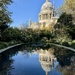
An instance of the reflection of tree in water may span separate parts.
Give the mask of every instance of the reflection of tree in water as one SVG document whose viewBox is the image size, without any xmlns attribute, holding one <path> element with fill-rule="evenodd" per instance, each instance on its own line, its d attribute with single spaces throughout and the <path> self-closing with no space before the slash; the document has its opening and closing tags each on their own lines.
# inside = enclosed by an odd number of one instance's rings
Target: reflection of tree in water
<svg viewBox="0 0 75 75">
<path fill-rule="evenodd" d="M 0 75 L 12 75 L 11 72 L 12 69 L 14 69 L 12 65 L 14 60 L 10 57 L 15 56 L 13 55 L 17 54 L 17 48 L 14 49 L 13 47 L 13 49 L 6 51 L 0 54 Z"/>
<path fill-rule="evenodd" d="M 54 53 L 57 58 L 58 61 L 61 66 L 66 66 L 67 65 L 68 67 L 71 63 L 71 58 L 75 53 L 69 50 L 67 50 L 62 48 L 56 47 Z"/>
<path fill-rule="evenodd" d="M 0 75 L 12 75 L 11 72 L 12 69 L 14 69 L 13 65 L 12 65 L 14 61 L 12 58 L 14 56 L 19 52 L 17 51 L 22 51 L 26 48 L 30 50 L 33 48 L 31 47 L 23 46 L 20 46 L 13 48 L 6 51 L 0 54 Z M 25 50 L 24 53 L 26 53 Z"/>
<path fill-rule="evenodd" d="M 59 63 L 58 70 L 60 71 L 65 75 L 75 75 L 75 53 L 71 51 L 61 48 L 56 47 L 55 50 L 55 52 L 54 53 L 57 58 L 57 59 Z"/>
<path fill-rule="evenodd" d="M 10 72 L 11 69 L 13 69 L 12 65 L 11 65 L 13 62 L 14 61 L 7 56 L 3 54 L 1 55 L 0 66 L 0 75 L 12 75 Z"/>
<path fill-rule="evenodd" d="M 45 70 L 46 71 L 46 75 L 48 75 L 48 74 L 54 67 L 54 62 L 55 58 L 57 58 L 58 61 L 60 65 L 57 66 L 59 67 L 57 67 L 59 71 L 63 73 L 63 75 L 75 75 L 74 71 L 75 73 L 75 59 L 74 55 L 75 53 L 71 51 L 69 51 L 65 49 L 61 48 L 63 49 L 56 47 L 55 46 L 54 51 L 53 49 L 47 50 L 38 50 L 41 48 L 38 48 L 34 47 L 36 48 L 30 47 L 24 46 L 26 47 L 22 46 L 24 47 L 20 46 L 22 47 L 14 48 L 5 52 L 1 54 L 0 55 L 0 75 L 12 75 L 11 72 L 12 69 L 14 69 L 13 65 L 12 65 L 14 61 L 12 58 L 14 56 L 19 52 L 17 51 L 19 51 L 25 55 L 29 56 L 28 55 L 28 53 L 33 54 L 34 53 L 38 53 L 39 55 L 39 60 L 44 71 Z M 54 53 L 56 57 L 52 54 Z M 34 50 L 36 51 L 33 51 Z"/>
<path fill-rule="evenodd" d="M 63 73 L 61 74 L 68 75 L 75 75 L 75 56 L 71 58 L 71 64 L 68 66 L 62 66 L 64 67 L 58 66 L 58 70 L 61 72 Z"/>
<path fill-rule="evenodd" d="M 1 67 L 0 71 L 0 75 L 12 75 L 10 71 L 12 68 L 13 70 L 13 66 L 10 65 L 14 62 L 13 61 L 12 59 L 8 60 L 10 59 L 6 59 L 6 62 L 2 62 L 2 65 L 0 62 L 0 69 Z"/>
</svg>

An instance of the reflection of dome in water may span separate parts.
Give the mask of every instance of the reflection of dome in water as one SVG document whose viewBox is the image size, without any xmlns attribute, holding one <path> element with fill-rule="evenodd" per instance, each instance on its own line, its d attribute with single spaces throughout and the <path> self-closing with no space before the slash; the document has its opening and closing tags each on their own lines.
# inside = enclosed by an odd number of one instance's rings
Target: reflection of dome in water
<svg viewBox="0 0 75 75">
<path fill-rule="evenodd" d="M 43 69 L 44 71 L 49 72 L 53 67 L 52 63 L 51 65 L 50 62 L 44 62 L 40 61 Z"/>
<path fill-rule="evenodd" d="M 49 71 L 51 71 L 53 69 L 54 65 L 54 63 L 56 59 L 53 54 L 50 54 L 50 52 L 46 50 L 40 50 L 39 56 L 39 60 L 41 64 L 41 66 L 46 73 L 46 75 L 48 75 Z"/>
</svg>

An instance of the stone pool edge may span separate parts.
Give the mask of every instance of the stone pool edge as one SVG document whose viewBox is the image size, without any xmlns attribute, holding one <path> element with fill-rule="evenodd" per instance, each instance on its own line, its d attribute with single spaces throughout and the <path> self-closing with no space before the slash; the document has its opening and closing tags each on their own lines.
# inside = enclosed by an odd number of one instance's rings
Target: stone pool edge
<svg viewBox="0 0 75 75">
<path fill-rule="evenodd" d="M 4 52 L 5 51 L 14 47 L 22 45 L 23 43 L 19 44 L 17 44 L 15 45 L 9 46 L 3 49 L 0 49 L 0 53 Z"/>
<path fill-rule="evenodd" d="M 51 43 L 53 45 L 60 47 L 67 49 L 68 49 L 75 52 L 75 49 L 70 47 L 67 47 L 62 45 Z"/>
</svg>

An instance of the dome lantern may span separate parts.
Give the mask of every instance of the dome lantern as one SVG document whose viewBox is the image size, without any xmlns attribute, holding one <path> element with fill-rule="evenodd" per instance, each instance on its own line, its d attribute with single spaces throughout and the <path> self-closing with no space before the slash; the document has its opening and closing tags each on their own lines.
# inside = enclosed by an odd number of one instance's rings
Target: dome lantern
<svg viewBox="0 0 75 75">
<path fill-rule="evenodd" d="M 49 0 L 46 0 L 46 2 L 49 2 Z"/>
<path fill-rule="evenodd" d="M 42 11 L 47 10 L 51 10 L 53 7 L 52 3 L 48 0 L 46 0 L 46 2 L 42 5 L 41 10 Z"/>
</svg>

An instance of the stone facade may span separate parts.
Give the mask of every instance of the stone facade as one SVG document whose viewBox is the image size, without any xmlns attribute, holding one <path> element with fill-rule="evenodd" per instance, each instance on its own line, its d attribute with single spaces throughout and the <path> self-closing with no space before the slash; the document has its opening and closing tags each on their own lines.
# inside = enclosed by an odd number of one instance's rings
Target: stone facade
<svg viewBox="0 0 75 75">
<path fill-rule="evenodd" d="M 33 23 L 35 22 L 30 22 L 29 24 L 29 28 L 31 28 L 35 30 L 38 29 L 42 29 L 40 30 L 44 29 L 51 30 L 51 32 L 53 28 L 56 23 L 58 18 L 57 18 L 55 14 L 54 7 L 50 1 L 48 0 L 46 0 L 44 4 L 42 6 L 40 12 L 38 16 L 38 20 L 40 20 L 36 23 L 37 22 Z"/>
</svg>

